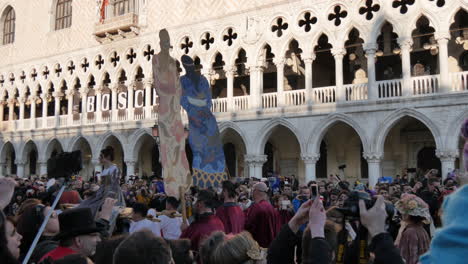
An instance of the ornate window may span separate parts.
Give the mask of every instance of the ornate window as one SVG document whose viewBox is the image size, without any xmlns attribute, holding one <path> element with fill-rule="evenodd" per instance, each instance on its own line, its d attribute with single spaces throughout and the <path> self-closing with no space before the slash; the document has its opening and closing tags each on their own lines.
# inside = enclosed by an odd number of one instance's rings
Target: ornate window
<svg viewBox="0 0 468 264">
<path fill-rule="evenodd" d="M 59 30 L 71 27 L 72 21 L 72 0 L 58 0 L 57 3 L 56 7 L 55 20 L 55 30 Z"/>
<path fill-rule="evenodd" d="M 9 44 L 14 42 L 15 36 L 15 23 L 16 17 L 14 9 L 12 7 L 8 7 L 4 12 L 4 13 L 2 21 L 3 27 L 3 44 Z"/>
<path fill-rule="evenodd" d="M 114 8 L 114 16 L 120 16 L 135 11 L 135 0 L 114 0 L 113 4 Z"/>
</svg>

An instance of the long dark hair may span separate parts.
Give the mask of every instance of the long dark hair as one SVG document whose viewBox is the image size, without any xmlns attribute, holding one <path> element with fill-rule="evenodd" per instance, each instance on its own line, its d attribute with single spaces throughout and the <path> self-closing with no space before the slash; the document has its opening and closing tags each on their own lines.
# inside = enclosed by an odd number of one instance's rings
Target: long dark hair
<svg viewBox="0 0 468 264">
<path fill-rule="evenodd" d="M 105 148 L 101 150 L 101 154 L 107 159 L 111 161 L 114 161 L 114 151 L 113 147 L 109 146 L 105 147 Z"/>
<path fill-rule="evenodd" d="M 9 250 L 7 246 L 8 242 L 7 239 L 6 226 L 6 222 L 11 220 L 6 218 L 6 217 L 0 209 L 0 258 L 4 264 L 19 264 L 19 262 L 12 254 Z"/>
<path fill-rule="evenodd" d="M 17 232 L 22 235 L 23 239 L 22 237 L 20 248 L 20 253 L 21 259 L 26 255 L 44 219 L 44 214 L 45 206 L 41 204 L 32 205 L 24 209 L 23 213 L 18 217 L 17 222 Z"/>
</svg>

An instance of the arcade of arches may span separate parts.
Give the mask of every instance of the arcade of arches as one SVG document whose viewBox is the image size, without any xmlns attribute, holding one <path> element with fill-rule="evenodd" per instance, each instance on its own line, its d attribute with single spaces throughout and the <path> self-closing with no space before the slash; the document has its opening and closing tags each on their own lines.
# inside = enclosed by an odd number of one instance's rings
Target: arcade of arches
<svg viewBox="0 0 468 264">
<path fill-rule="evenodd" d="M 373 166 L 377 158 L 380 163 L 380 176 L 394 176 L 402 173 L 405 168 L 415 168 L 423 171 L 434 168 L 442 172 L 462 168 L 462 156 L 463 140 L 458 141 L 458 153 L 452 156 L 451 165 L 442 165 L 446 158 L 437 149 L 437 143 L 432 131 L 419 119 L 409 116 L 404 116 L 389 124 L 386 130 L 382 130 L 382 154 L 378 156 L 368 153 L 368 140 L 350 124 L 344 121 L 336 121 L 325 127 L 317 136 L 317 154 L 311 158 L 303 154 L 302 139 L 296 130 L 281 124 L 275 125 L 265 132 L 264 138 L 255 138 L 255 144 L 260 144 L 263 151 L 260 155 L 252 155 L 252 146 L 241 129 L 234 129 L 221 125 L 221 136 L 230 177 L 267 177 L 272 174 L 298 177 L 300 181 L 325 178 L 330 175 L 337 175 L 350 181 L 371 181 L 369 175 L 374 175 Z M 127 141 L 118 134 L 112 134 L 96 141 L 85 137 L 80 137 L 71 142 L 69 148 L 64 149 L 64 143 L 56 139 L 45 142 L 36 142 L 30 140 L 20 147 L 8 142 L 2 145 L 0 155 L 0 174 L 5 175 L 43 175 L 47 173 L 46 165 L 47 159 L 63 151 L 82 150 L 83 168 L 79 175 L 85 179 L 102 169 L 98 163 L 99 149 L 111 145 L 115 152 L 114 162 L 121 168 L 124 176 L 136 175 L 143 176 L 160 175 L 162 170 L 159 160 L 159 149 L 154 138 L 145 132 L 140 135 L 132 137 Z M 344 171 L 338 168 L 346 164 Z"/>
</svg>

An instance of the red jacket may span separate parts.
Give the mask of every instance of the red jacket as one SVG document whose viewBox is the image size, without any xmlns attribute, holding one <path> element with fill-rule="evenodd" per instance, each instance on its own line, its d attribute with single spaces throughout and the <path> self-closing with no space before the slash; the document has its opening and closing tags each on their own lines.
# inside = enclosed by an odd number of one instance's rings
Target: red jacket
<svg viewBox="0 0 468 264">
<path fill-rule="evenodd" d="M 207 215 L 203 215 L 198 219 L 192 223 L 191 223 L 189 227 L 183 231 L 180 238 L 186 238 L 191 240 L 191 249 L 198 252 L 201 241 L 212 233 L 216 231 L 224 231 L 224 226 L 220 219 L 215 215 L 209 214 Z"/>
<path fill-rule="evenodd" d="M 254 203 L 246 212 L 246 220 L 245 229 L 251 233 L 253 238 L 257 241 L 260 246 L 264 248 L 268 248 L 271 243 L 279 232 L 280 228 L 280 218 L 278 213 L 268 201 L 263 200 L 258 203 Z"/>
<path fill-rule="evenodd" d="M 45 255 L 40 259 L 39 263 L 46 259 L 50 257 L 53 261 L 57 260 L 69 255 L 77 254 L 78 253 L 73 250 L 69 248 L 60 246 L 55 249 L 51 251 Z"/>
<path fill-rule="evenodd" d="M 223 223 L 226 234 L 232 233 L 233 234 L 237 234 L 244 231 L 245 220 L 245 216 L 243 211 L 240 206 L 235 203 L 225 203 L 224 205 L 219 207 L 216 211 L 216 216 L 218 216 Z"/>
</svg>

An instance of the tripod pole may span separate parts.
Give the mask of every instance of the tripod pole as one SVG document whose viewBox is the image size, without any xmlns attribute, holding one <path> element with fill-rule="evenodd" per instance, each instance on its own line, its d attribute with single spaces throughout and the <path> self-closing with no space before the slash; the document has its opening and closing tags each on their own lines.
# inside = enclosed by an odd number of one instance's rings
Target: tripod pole
<svg viewBox="0 0 468 264">
<path fill-rule="evenodd" d="M 66 187 L 66 181 L 62 186 L 58 193 L 54 202 L 44 220 L 29 250 L 25 258 L 24 259 L 22 264 L 27 264 L 44 230 L 52 214 Z"/>
</svg>

